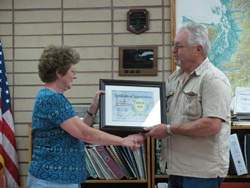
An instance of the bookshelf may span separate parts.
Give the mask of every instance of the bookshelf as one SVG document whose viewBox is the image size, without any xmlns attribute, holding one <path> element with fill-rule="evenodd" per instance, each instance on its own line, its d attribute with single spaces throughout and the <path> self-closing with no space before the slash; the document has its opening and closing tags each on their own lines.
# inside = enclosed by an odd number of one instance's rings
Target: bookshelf
<svg viewBox="0 0 250 188">
<path fill-rule="evenodd" d="M 146 154 L 145 159 L 146 157 L 147 176 L 147 180 L 135 180 L 137 179 L 130 180 L 126 179 L 122 180 L 103 180 L 89 179 L 85 182 L 88 183 L 89 188 L 93 187 L 98 188 L 98 187 L 105 188 L 119 187 L 120 188 L 126 187 L 127 188 L 128 186 L 132 188 L 151 188 L 151 166 L 152 164 L 150 159 L 151 149 L 150 138 L 148 138 L 145 140 L 146 148 Z"/>
<path fill-rule="evenodd" d="M 144 143 L 146 146 L 146 153 L 145 160 L 146 158 L 147 176 L 147 180 L 139 180 L 135 179 L 131 180 L 123 179 L 125 180 L 111 180 L 91 179 L 87 179 L 86 183 L 88 184 L 87 187 L 89 188 L 93 187 L 94 188 L 115 188 L 119 186 L 119 188 L 124 188 L 129 186 L 131 188 L 151 188 L 151 164 L 152 166 L 151 159 L 151 139 L 149 138 L 147 138 Z M 32 158 L 32 143 L 33 141 L 31 136 L 32 124 L 29 124 L 29 166 Z M 83 188 L 84 186 L 85 182 L 82 186 Z"/>
<path fill-rule="evenodd" d="M 156 146 L 155 148 L 156 140 L 153 138 L 151 138 L 151 149 L 152 151 L 151 156 L 152 164 L 151 168 L 152 172 L 151 179 L 152 177 L 151 183 L 151 187 L 154 188 L 157 183 L 162 182 L 167 182 L 169 175 L 161 174 L 162 175 L 156 174 Z M 250 125 L 248 126 L 232 126 L 231 129 L 231 134 L 233 133 L 237 133 L 241 147 L 242 150 L 243 148 L 244 138 L 244 134 L 246 134 L 250 133 Z M 224 181 L 225 183 L 232 182 L 246 182 L 250 183 L 250 175 L 243 175 L 239 176 L 235 175 L 227 175 L 225 180 Z M 242 151 L 244 151 L 243 149 Z"/>
</svg>

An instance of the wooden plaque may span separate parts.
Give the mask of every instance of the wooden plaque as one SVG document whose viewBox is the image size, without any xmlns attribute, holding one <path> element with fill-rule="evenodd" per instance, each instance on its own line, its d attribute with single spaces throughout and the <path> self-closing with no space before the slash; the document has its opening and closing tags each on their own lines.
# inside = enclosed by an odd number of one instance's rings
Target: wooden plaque
<svg viewBox="0 0 250 188">
<path fill-rule="evenodd" d="M 134 33 L 139 34 L 144 32 L 149 29 L 149 14 L 147 10 L 145 9 L 131 9 L 127 14 L 127 30 L 128 30 Z"/>
<path fill-rule="evenodd" d="M 119 76 L 156 76 L 157 74 L 157 63 L 158 51 L 157 47 L 151 46 L 137 46 L 133 47 L 120 47 L 119 50 Z"/>
</svg>

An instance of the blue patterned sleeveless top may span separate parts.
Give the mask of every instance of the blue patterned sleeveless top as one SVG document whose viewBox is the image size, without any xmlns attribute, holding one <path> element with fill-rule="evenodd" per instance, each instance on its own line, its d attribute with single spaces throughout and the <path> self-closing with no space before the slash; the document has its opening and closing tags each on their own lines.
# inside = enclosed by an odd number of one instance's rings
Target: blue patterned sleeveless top
<svg viewBox="0 0 250 188">
<path fill-rule="evenodd" d="M 34 176 L 41 179 L 61 183 L 82 183 L 86 181 L 86 167 L 84 146 L 84 142 L 77 139 L 62 129 L 60 126 L 64 121 L 77 115 L 73 109 L 70 103 L 64 95 L 52 91 L 48 89 L 41 89 L 36 98 L 32 116 L 32 126 L 33 148 L 33 152 L 31 164 L 28 171 Z"/>
</svg>

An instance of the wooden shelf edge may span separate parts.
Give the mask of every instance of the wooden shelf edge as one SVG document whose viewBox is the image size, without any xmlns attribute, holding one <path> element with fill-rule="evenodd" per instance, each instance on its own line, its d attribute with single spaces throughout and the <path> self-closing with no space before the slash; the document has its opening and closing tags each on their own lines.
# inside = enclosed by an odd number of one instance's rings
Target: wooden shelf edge
<svg viewBox="0 0 250 188">
<path fill-rule="evenodd" d="M 86 183 L 148 183 L 148 180 L 87 180 Z"/>
<path fill-rule="evenodd" d="M 227 175 L 226 178 L 250 178 L 250 175 L 243 175 L 239 176 L 235 175 Z M 168 175 L 164 175 L 166 174 L 161 175 L 155 174 L 155 176 L 154 174 L 155 178 L 159 178 L 159 179 L 163 178 L 167 178 L 170 176 Z"/>
<path fill-rule="evenodd" d="M 246 125 L 242 126 L 231 126 L 231 129 L 250 129 L 250 125 L 244 126 Z"/>
<path fill-rule="evenodd" d="M 241 176 L 233 175 L 227 175 L 226 178 L 250 178 L 250 175 L 239 175 Z"/>
<path fill-rule="evenodd" d="M 227 174 L 226 179 L 229 178 L 250 178 L 250 175 L 239 175 L 241 176 L 233 175 L 228 175 Z M 170 176 L 168 175 L 155 175 L 155 178 L 159 178 L 159 179 L 163 178 L 167 178 Z"/>
<path fill-rule="evenodd" d="M 161 175 L 155 175 L 155 178 L 168 178 L 170 176 L 168 175 L 165 174 Z"/>
</svg>

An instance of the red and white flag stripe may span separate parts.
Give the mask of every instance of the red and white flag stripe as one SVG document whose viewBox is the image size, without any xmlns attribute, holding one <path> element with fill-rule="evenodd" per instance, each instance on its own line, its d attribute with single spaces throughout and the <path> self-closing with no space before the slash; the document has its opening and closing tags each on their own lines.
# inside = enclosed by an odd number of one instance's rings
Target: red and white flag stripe
<svg viewBox="0 0 250 188">
<path fill-rule="evenodd" d="M 19 173 L 18 164 L 18 160 L 16 146 L 14 131 L 14 124 L 12 110 L 11 106 L 10 95 L 6 73 L 3 54 L 1 40 L 0 43 L 0 96 L 0 154 L 3 157 L 5 166 L 4 173 L 7 177 L 7 186 L 10 187 L 16 187 L 20 186 Z"/>
</svg>

